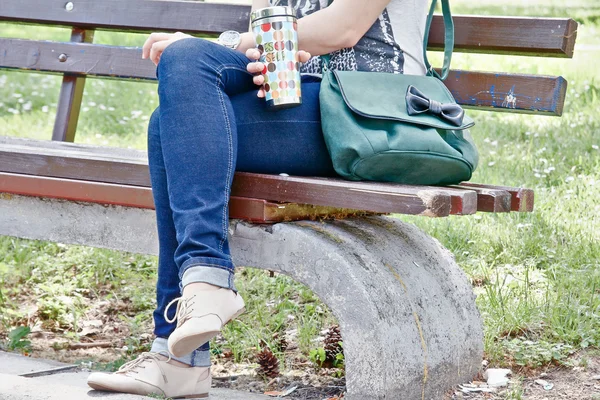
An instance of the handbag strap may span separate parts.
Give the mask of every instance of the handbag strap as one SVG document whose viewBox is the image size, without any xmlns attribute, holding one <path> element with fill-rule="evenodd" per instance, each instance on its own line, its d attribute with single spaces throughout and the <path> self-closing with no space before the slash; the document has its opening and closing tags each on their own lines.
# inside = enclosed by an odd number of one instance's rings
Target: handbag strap
<svg viewBox="0 0 600 400">
<path fill-rule="evenodd" d="M 423 46 L 423 53 L 424 61 L 428 75 L 433 76 L 443 81 L 448 77 L 454 45 L 454 26 L 449 4 L 449 0 L 441 0 L 443 17 L 445 29 L 445 37 L 444 62 L 441 75 L 436 72 L 429 62 L 427 55 L 427 48 L 431 24 L 433 19 L 435 9 L 437 5 L 437 0 L 432 0 L 432 2 L 426 22 Z M 330 59 L 330 54 L 324 54 L 320 56 L 324 70 L 328 70 Z M 328 0 L 328 6 L 332 4 L 333 0 Z"/>
<path fill-rule="evenodd" d="M 449 0 L 441 0 L 443 18 L 445 29 L 444 61 L 441 75 L 436 71 L 433 68 L 429 62 L 427 55 L 427 49 L 429 38 L 431 24 L 433 19 L 434 11 L 437 5 L 437 0 L 433 0 L 431 5 L 426 24 L 423 46 L 423 53 L 424 61 L 427 71 L 427 75 L 436 77 L 442 81 L 446 79 L 449 73 L 452 55 L 454 47 L 454 26 L 449 4 Z"/>
</svg>

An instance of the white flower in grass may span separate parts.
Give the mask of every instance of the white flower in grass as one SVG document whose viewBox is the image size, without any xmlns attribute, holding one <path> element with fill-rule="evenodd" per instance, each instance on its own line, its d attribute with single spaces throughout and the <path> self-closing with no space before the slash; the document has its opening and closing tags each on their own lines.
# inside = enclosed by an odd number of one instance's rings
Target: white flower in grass
<svg viewBox="0 0 600 400">
<path fill-rule="evenodd" d="M 597 145 L 592 145 L 592 149 L 597 150 L 599 150 L 599 146 Z"/>
<path fill-rule="evenodd" d="M 84 112 L 87 112 L 91 109 L 89 107 L 85 107 L 81 110 Z"/>
<path fill-rule="evenodd" d="M 571 176 L 567 176 L 569 177 L 566 177 L 565 182 L 571 182 L 575 180 L 575 178 Z"/>
<path fill-rule="evenodd" d="M 20 113 L 17 109 L 12 108 L 8 108 L 7 110 L 8 112 L 13 114 L 16 115 Z"/>
<path fill-rule="evenodd" d="M 101 104 L 98 106 L 100 110 L 104 110 L 103 111 L 107 109 L 107 107 L 105 105 Z"/>
<path fill-rule="evenodd" d="M 45 106 L 42 106 L 41 111 L 45 113 L 47 113 L 49 111 L 49 107 L 47 105 L 43 105 Z"/>
<path fill-rule="evenodd" d="M 488 164 L 489 168 L 490 167 L 494 166 L 496 162 L 494 161 L 490 162 Z"/>
<path fill-rule="evenodd" d="M 32 108 L 32 104 L 30 100 L 29 102 L 28 102 L 24 104 L 23 103 L 22 109 L 25 111 L 30 111 Z"/>
<path fill-rule="evenodd" d="M 19 93 L 14 93 L 13 92 L 12 97 L 17 98 L 21 98 L 23 95 Z"/>
<path fill-rule="evenodd" d="M 88 106 L 92 107 L 96 107 L 94 106 L 98 105 L 94 102 L 88 102 Z"/>
<path fill-rule="evenodd" d="M 115 111 L 115 108 L 113 107 L 108 107 L 108 111 Z"/>
<path fill-rule="evenodd" d="M 95 135 L 96 138 L 102 138 L 103 135 L 98 133 L 98 134 Z"/>
</svg>

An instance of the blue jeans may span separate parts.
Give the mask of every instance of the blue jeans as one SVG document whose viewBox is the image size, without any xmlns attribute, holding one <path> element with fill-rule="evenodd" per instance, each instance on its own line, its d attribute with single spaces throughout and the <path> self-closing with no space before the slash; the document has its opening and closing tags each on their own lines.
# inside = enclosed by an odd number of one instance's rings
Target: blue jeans
<svg viewBox="0 0 600 400">
<path fill-rule="evenodd" d="M 235 290 L 233 282 L 234 268 L 228 244 L 228 204 L 234 171 L 314 176 L 335 176 L 321 130 L 318 96 L 320 84 L 315 78 L 304 78 L 302 88 L 303 104 L 299 107 L 278 111 L 268 110 L 264 100 L 256 97 L 257 89 L 245 67 L 251 61 L 241 53 L 202 39 L 189 38 L 172 43 L 163 53 L 157 70 L 160 107 L 153 114 L 149 124 L 148 137 L 149 166 L 157 218 L 159 253 L 157 292 L 157 308 L 154 313 L 155 333 L 156 337 L 152 351 L 167 351 L 166 341 L 176 326 L 166 322 L 163 314 L 167 303 L 181 295 L 181 288 L 190 283 L 203 282 Z M 207 343 L 189 355 L 178 360 L 194 366 L 210 366 L 209 348 Z M 173 306 L 169 318 L 176 312 Z"/>
</svg>

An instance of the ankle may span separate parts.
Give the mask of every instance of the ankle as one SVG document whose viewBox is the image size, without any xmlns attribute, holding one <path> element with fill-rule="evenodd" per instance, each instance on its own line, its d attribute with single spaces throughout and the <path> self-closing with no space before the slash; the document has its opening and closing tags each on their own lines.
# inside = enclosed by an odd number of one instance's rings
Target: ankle
<svg viewBox="0 0 600 400">
<path fill-rule="evenodd" d="M 213 285 L 208 283 L 202 282 L 194 282 L 186 285 L 183 289 L 183 294 L 184 294 L 188 291 L 192 290 L 195 291 L 215 291 L 221 289 L 221 287 Z"/>
<path fill-rule="evenodd" d="M 172 359 L 168 361 L 168 365 L 169 364 L 179 367 L 184 368 L 190 368 L 192 367 L 188 364 L 178 361 L 174 359 Z"/>
</svg>

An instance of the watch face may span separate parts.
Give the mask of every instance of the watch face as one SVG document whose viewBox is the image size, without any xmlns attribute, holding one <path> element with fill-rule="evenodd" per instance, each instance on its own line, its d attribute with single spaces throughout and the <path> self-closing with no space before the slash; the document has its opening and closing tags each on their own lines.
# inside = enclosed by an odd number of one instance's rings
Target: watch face
<svg viewBox="0 0 600 400">
<path fill-rule="evenodd" d="M 219 40 L 223 45 L 230 47 L 234 47 L 238 45 L 240 38 L 240 33 L 239 33 L 235 31 L 228 31 L 224 32 L 220 35 Z"/>
</svg>

